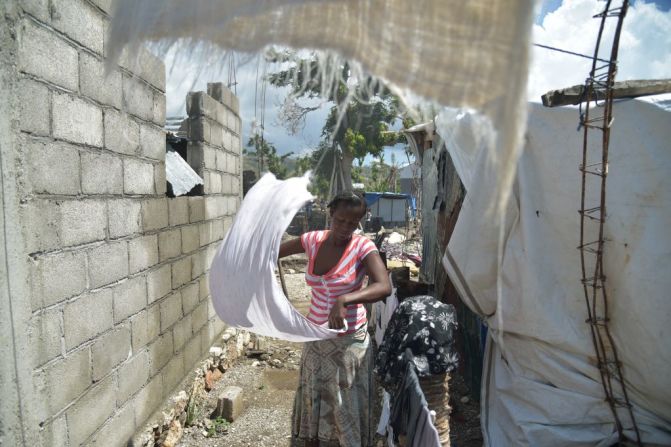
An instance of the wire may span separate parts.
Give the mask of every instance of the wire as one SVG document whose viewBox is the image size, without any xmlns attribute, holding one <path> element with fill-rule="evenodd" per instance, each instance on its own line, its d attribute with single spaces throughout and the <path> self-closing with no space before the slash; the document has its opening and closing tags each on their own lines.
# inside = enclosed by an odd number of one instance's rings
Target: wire
<svg viewBox="0 0 671 447">
<path fill-rule="evenodd" d="M 533 43 L 534 46 L 540 47 L 546 49 L 576 56 L 592 60 L 596 59 L 598 61 L 610 64 L 611 62 L 607 60 L 579 53 L 574 52 L 553 47 L 536 43 Z"/>
</svg>

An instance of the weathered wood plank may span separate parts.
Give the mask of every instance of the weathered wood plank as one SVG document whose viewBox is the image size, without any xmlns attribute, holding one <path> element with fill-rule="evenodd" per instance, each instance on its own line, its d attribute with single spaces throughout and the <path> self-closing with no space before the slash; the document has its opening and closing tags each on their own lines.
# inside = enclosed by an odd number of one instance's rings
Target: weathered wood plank
<svg viewBox="0 0 671 447">
<path fill-rule="evenodd" d="M 613 90 L 613 95 L 614 99 L 623 98 L 633 98 L 643 96 L 653 95 L 671 92 L 671 79 L 664 79 L 660 80 L 636 80 L 615 82 Z M 585 100 L 584 95 L 584 85 L 577 85 L 563 89 L 550 91 L 541 97 L 543 105 L 547 107 L 556 107 L 566 105 L 576 105 Z M 593 92 L 591 99 L 605 99 L 603 95 L 599 95 L 598 92 Z"/>
</svg>

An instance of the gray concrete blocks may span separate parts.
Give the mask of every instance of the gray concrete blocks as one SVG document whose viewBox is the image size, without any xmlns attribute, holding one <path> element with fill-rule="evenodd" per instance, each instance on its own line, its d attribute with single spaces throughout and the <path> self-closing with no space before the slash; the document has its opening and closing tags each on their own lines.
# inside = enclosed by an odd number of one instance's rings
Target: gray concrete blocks
<svg viewBox="0 0 671 447">
<path fill-rule="evenodd" d="M 154 178 L 156 195 L 162 196 L 166 194 L 167 190 L 166 167 L 164 162 L 161 162 L 154 165 Z"/>
<path fill-rule="evenodd" d="M 29 79 L 23 79 L 20 83 L 19 89 L 20 95 L 20 126 L 23 131 L 45 136 L 50 134 L 51 122 L 50 107 L 44 107 L 45 100 L 49 105 L 50 101 L 50 94 L 47 86 Z"/>
<path fill-rule="evenodd" d="M 163 397 L 167 397 L 177 386 L 185 375 L 184 360 L 183 353 L 172 357 L 162 372 Z"/>
<path fill-rule="evenodd" d="M 173 347 L 172 332 L 169 331 L 157 338 L 154 342 L 149 345 L 148 349 L 150 360 L 150 373 L 154 375 L 163 368 L 173 356 Z"/>
<path fill-rule="evenodd" d="M 128 255 L 128 244 L 123 240 L 122 242 L 106 243 L 91 249 L 87 252 L 88 260 L 89 287 L 93 289 L 118 281 L 128 276 L 129 272 Z"/>
<path fill-rule="evenodd" d="M 104 334 L 96 340 L 91 347 L 93 380 L 97 381 L 104 377 L 115 367 L 128 358 L 131 352 L 131 333 L 129 325 L 121 325 Z"/>
<path fill-rule="evenodd" d="M 153 122 L 158 125 L 162 127 L 165 125 L 166 119 L 166 98 L 164 93 L 160 92 L 154 92 L 153 117 Z"/>
<path fill-rule="evenodd" d="M 227 386 L 224 390 L 218 397 L 217 410 L 216 409 L 218 415 L 231 422 L 235 421 L 242 413 L 244 408 L 243 403 L 243 392 L 242 388 L 235 386 Z"/>
<path fill-rule="evenodd" d="M 33 309 L 37 309 L 55 304 L 80 293 L 86 289 L 86 261 L 84 252 L 63 252 L 57 254 L 39 257 L 31 263 L 31 280 Z"/>
<path fill-rule="evenodd" d="M 177 289 L 191 280 L 191 261 L 189 257 L 185 257 L 172 263 L 172 288 Z"/>
<path fill-rule="evenodd" d="M 98 106 L 73 96 L 61 93 L 53 92 L 52 97 L 52 125 L 53 137 L 77 143 L 98 147 L 103 147 L 103 121 L 102 110 Z"/>
<path fill-rule="evenodd" d="M 94 445 L 99 446 L 108 445 L 117 441 L 122 445 L 130 445 L 128 443 L 136 429 L 134 417 L 134 411 L 132 403 L 122 407 L 112 416 L 94 436 L 93 441 Z"/>
<path fill-rule="evenodd" d="M 105 239 L 107 226 L 107 210 L 106 203 L 102 201 L 88 200 L 70 200 L 62 202 L 60 206 L 61 217 L 60 228 L 61 241 L 64 247 L 68 247 Z"/>
<path fill-rule="evenodd" d="M 165 66 L 161 60 L 155 56 L 144 46 L 140 46 L 135 54 L 129 54 L 127 50 L 123 52 L 120 59 L 120 65 L 127 69 L 146 81 L 161 92 L 165 92 L 165 78 L 166 80 Z"/>
<path fill-rule="evenodd" d="M 113 375 L 103 381 L 96 384 L 78 401 L 66 412 L 66 416 L 68 423 L 68 428 L 70 445 L 78 445 L 83 444 L 90 435 L 99 427 L 103 424 L 108 417 L 112 415 L 116 406 L 115 392 L 116 394 L 116 379 Z"/>
<path fill-rule="evenodd" d="M 110 105 L 121 110 L 122 102 L 122 94 L 121 73 L 116 70 L 112 71 L 109 75 L 105 76 L 105 69 L 103 61 L 89 54 L 82 52 L 79 57 L 79 66 L 80 90 L 82 94 L 99 102 L 106 105 Z"/>
<path fill-rule="evenodd" d="M 160 299 L 168 294 L 172 289 L 171 285 L 172 281 L 171 264 L 165 264 L 151 271 L 147 275 L 147 293 L 148 303 L 150 304 Z"/>
<path fill-rule="evenodd" d="M 62 311 L 59 309 L 51 309 L 32 316 L 30 319 L 29 330 L 29 338 L 30 344 L 36 348 L 34 352 L 31 352 L 32 358 L 31 366 L 38 367 L 62 354 L 61 344 L 62 336 L 62 327 L 61 323 L 62 317 Z"/>
<path fill-rule="evenodd" d="M 104 112 L 104 144 L 106 148 L 112 151 L 125 154 L 134 154 L 138 151 L 140 138 L 139 135 L 139 124 L 137 123 L 126 114 L 112 109 L 106 109 Z"/>
<path fill-rule="evenodd" d="M 146 350 L 142 350 L 135 355 L 119 367 L 118 374 L 118 385 L 117 404 L 120 405 L 127 401 L 133 395 L 146 383 L 149 378 L 149 357 Z"/>
<path fill-rule="evenodd" d="M 168 200 L 169 216 L 169 224 L 171 227 L 189 223 L 189 216 L 188 197 L 186 196 L 171 198 Z"/>
<path fill-rule="evenodd" d="M 191 315 L 186 315 L 181 319 L 173 326 L 173 334 L 174 350 L 176 353 L 179 352 L 186 343 L 192 334 L 192 328 Z"/>
<path fill-rule="evenodd" d="M 64 143 L 50 142 L 28 139 L 24 147 L 25 155 L 25 164 L 31 190 L 35 193 L 41 193 L 71 195 L 77 195 L 80 191 L 80 166 L 79 151 L 75 148 Z"/>
<path fill-rule="evenodd" d="M 146 278 L 143 276 L 137 276 L 124 281 L 116 286 L 113 293 L 113 299 L 114 323 L 117 324 L 132 315 L 136 314 L 147 306 L 147 289 Z"/>
<path fill-rule="evenodd" d="M 186 254 L 191 252 L 197 249 L 200 245 L 198 224 L 186 226 L 181 228 L 182 235 L 182 253 Z"/>
<path fill-rule="evenodd" d="M 155 185 L 154 182 L 154 168 L 153 164 L 139 160 L 131 159 L 124 159 L 124 193 L 129 194 L 137 194 L 148 195 L 153 194 Z"/>
<path fill-rule="evenodd" d="M 192 313 L 192 329 L 193 333 L 197 332 L 204 327 L 208 320 L 208 306 L 207 301 L 203 301 L 196 307 Z"/>
<path fill-rule="evenodd" d="M 168 295 L 168 296 L 160 302 L 161 326 L 161 333 L 163 333 L 183 316 L 182 311 L 182 299 L 180 290 Z"/>
<path fill-rule="evenodd" d="M 189 220 L 191 223 L 203 221 L 205 215 L 204 210 L 205 210 L 204 205 L 204 197 L 188 197 L 189 207 Z"/>
<path fill-rule="evenodd" d="M 151 381 L 139 391 L 133 400 L 134 411 L 135 415 L 135 422 L 136 426 L 139 426 L 149 417 L 156 407 L 156 402 L 162 402 L 162 377 L 159 375 L 151 379 Z"/>
<path fill-rule="evenodd" d="M 50 416 L 55 414 L 79 396 L 90 386 L 91 382 L 90 356 L 88 349 L 83 349 L 72 353 L 45 368 L 41 375 L 47 390 L 48 399 L 46 399 L 47 415 Z M 72 373 L 76 371 L 76 375 Z"/>
<path fill-rule="evenodd" d="M 109 230 L 109 237 L 113 239 L 133 234 L 139 233 L 141 229 L 141 205 L 139 201 L 130 199 L 119 199 L 117 200 L 109 200 L 107 203 L 108 208 Z"/>
<path fill-rule="evenodd" d="M 48 0 L 24 0 L 21 2 L 21 6 L 25 12 L 32 15 L 38 19 L 44 22 L 48 22 L 50 19 L 49 4 Z"/>
<path fill-rule="evenodd" d="M 25 18 L 20 24 L 19 55 L 18 59 L 19 70 L 23 71 L 75 92 L 78 88 L 78 51 L 53 33 Z"/>
<path fill-rule="evenodd" d="M 168 198 L 162 198 L 150 199 L 142 201 L 141 208 L 143 228 L 145 231 L 161 229 L 168 226 Z"/>
<path fill-rule="evenodd" d="M 159 261 L 161 262 L 165 260 L 179 256 L 182 253 L 181 229 L 175 229 L 174 230 L 170 230 L 159 233 L 158 237 L 159 247 Z"/>
<path fill-rule="evenodd" d="M 84 295 L 72 302 L 67 303 L 64 308 L 64 325 L 65 345 L 67 350 L 74 348 L 82 343 L 95 337 L 111 328 L 113 324 L 113 295 L 112 290 L 108 288 L 95 292 L 91 292 Z"/>
<path fill-rule="evenodd" d="M 56 29 L 62 32 L 75 41 L 99 54 L 103 53 L 103 43 L 104 31 L 102 14 L 98 13 L 86 2 L 82 0 L 52 0 L 51 4 L 52 18 L 51 24 Z"/>
<path fill-rule="evenodd" d="M 145 270 L 158 263 L 158 240 L 156 235 L 148 235 L 133 239 L 128 242 L 129 258 L 129 269 L 131 274 Z"/>
<path fill-rule="evenodd" d="M 93 3 L 106 13 L 108 14 L 112 12 L 111 9 L 113 0 L 93 0 Z"/>
<path fill-rule="evenodd" d="M 81 180 L 83 194 L 122 194 L 124 185 L 122 160 L 112 155 L 103 153 L 95 153 L 83 152 L 81 155 L 82 182 Z"/>
<path fill-rule="evenodd" d="M 197 281 L 188 284 L 181 289 L 182 299 L 182 306 L 184 315 L 190 314 L 194 308 L 198 305 L 199 301 L 199 284 Z"/>
<path fill-rule="evenodd" d="M 194 332 L 191 336 L 184 347 L 183 351 L 184 355 L 184 362 L 187 369 L 198 362 L 202 358 L 201 341 L 201 332 Z"/>
<path fill-rule="evenodd" d="M 202 275 L 207 269 L 208 264 L 207 263 L 205 253 L 206 255 L 206 250 L 202 250 L 190 256 L 192 265 L 191 266 L 191 278 L 195 279 Z"/>
<path fill-rule="evenodd" d="M 223 151 L 219 150 L 220 151 L 216 151 L 216 160 L 214 164 L 209 166 L 213 166 L 215 167 L 217 171 L 223 172 L 227 172 L 227 156 L 230 155 Z"/>
<path fill-rule="evenodd" d="M 131 326 L 131 337 L 133 352 L 137 352 L 144 347 L 158 336 L 160 331 L 160 309 L 158 304 L 156 304 L 130 318 Z"/>
<path fill-rule="evenodd" d="M 149 86 L 141 80 L 137 78 L 124 75 L 122 79 L 123 103 L 124 108 L 130 113 L 146 121 L 151 121 L 153 118 L 153 111 L 154 103 L 153 92 Z"/>
<path fill-rule="evenodd" d="M 166 140 L 165 131 L 161 128 L 156 127 L 142 124 L 144 125 L 140 125 L 140 140 L 141 154 L 146 157 L 158 160 L 165 160 L 166 144 Z"/>
</svg>

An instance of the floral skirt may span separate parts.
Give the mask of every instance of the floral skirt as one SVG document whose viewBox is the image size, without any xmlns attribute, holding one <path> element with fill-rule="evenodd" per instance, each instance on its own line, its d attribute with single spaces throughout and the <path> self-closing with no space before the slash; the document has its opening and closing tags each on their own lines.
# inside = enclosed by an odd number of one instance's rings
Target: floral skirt
<svg viewBox="0 0 671 447">
<path fill-rule="evenodd" d="M 296 394 L 293 411 L 292 432 L 295 445 L 299 445 L 296 440 L 319 439 L 322 445 L 338 445 L 342 447 L 369 446 L 373 445 L 374 429 L 373 418 L 373 387 L 372 363 L 373 351 L 365 325 L 355 333 L 332 339 L 305 343 L 302 354 L 299 384 Z"/>
</svg>

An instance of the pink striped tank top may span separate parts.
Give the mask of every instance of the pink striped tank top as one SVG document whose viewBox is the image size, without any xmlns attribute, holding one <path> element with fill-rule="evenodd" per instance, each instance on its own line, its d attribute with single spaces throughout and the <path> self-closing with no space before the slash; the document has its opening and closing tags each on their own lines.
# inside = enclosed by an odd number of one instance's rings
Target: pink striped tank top
<svg viewBox="0 0 671 447">
<path fill-rule="evenodd" d="M 329 313 L 338 296 L 358 290 L 362 287 L 364 277 L 366 273 L 365 268 L 362 262 L 366 256 L 377 249 L 372 241 L 363 236 L 353 235 L 340 260 L 329 272 L 320 276 L 313 273 L 315 257 L 322 242 L 328 238 L 329 230 L 304 233 L 301 237 L 301 242 L 309 260 L 305 278 L 312 291 L 311 304 L 307 318 L 312 322 L 319 325 L 328 322 Z M 366 312 L 363 304 L 349 305 L 347 311 L 347 333 L 353 333 L 367 322 Z"/>
</svg>

